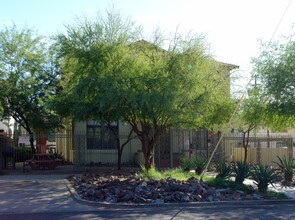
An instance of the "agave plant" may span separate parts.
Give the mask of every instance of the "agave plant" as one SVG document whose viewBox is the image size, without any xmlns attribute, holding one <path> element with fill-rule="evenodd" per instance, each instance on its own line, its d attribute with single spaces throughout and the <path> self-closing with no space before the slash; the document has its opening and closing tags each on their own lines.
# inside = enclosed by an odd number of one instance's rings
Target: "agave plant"
<svg viewBox="0 0 295 220">
<path fill-rule="evenodd" d="M 232 172 L 231 165 L 224 162 L 219 163 L 215 164 L 215 167 L 218 174 L 217 174 L 216 178 L 226 179 L 229 178 Z"/>
<path fill-rule="evenodd" d="M 207 162 L 207 159 L 203 157 L 199 156 L 197 156 L 193 159 L 194 169 L 195 167 L 195 172 L 197 175 L 201 175 L 206 166 Z"/>
<path fill-rule="evenodd" d="M 233 171 L 235 174 L 235 182 L 239 184 L 242 184 L 245 179 L 246 178 L 250 176 L 250 168 L 249 164 L 242 162 L 238 161 L 240 162 L 235 163 L 237 164 L 233 166 Z"/>
<path fill-rule="evenodd" d="M 273 183 L 275 183 L 278 178 L 278 176 L 275 171 L 275 170 L 268 166 L 260 165 L 256 165 L 258 166 L 254 166 L 253 170 L 249 173 L 251 173 L 251 176 L 256 183 L 255 184 L 257 185 L 259 193 L 260 192 L 266 192 L 269 184 L 273 185 Z"/>
<path fill-rule="evenodd" d="M 182 157 L 180 160 L 180 165 L 183 170 L 183 171 L 188 172 L 193 169 L 194 169 L 194 161 L 190 158 L 186 157 Z"/>
<path fill-rule="evenodd" d="M 274 160 L 274 163 L 278 165 L 281 171 L 284 175 L 284 178 L 285 182 L 291 182 L 293 178 L 293 169 L 295 169 L 295 160 L 293 159 L 287 159 L 285 155 L 283 158 L 281 158 L 278 156 L 277 155 L 279 162 L 275 162 Z"/>
</svg>

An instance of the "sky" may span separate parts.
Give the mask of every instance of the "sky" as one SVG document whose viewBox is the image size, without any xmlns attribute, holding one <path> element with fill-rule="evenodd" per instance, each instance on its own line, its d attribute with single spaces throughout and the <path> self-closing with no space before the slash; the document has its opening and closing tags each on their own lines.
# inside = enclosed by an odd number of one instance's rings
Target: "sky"
<svg viewBox="0 0 295 220">
<path fill-rule="evenodd" d="M 240 82 L 243 86 L 248 82 L 251 70 L 251 57 L 259 56 L 259 39 L 266 41 L 274 40 L 283 35 L 289 35 L 294 30 L 295 16 L 295 0 L 0 0 L 0 29 L 6 26 L 10 26 L 14 23 L 19 27 L 27 27 L 36 29 L 41 34 L 46 34 L 50 35 L 65 31 L 65 25 L 69 25 L 74 24 L 76 18 L 85 16 L 93 19 L 98 11 L 103 12 L 113 7 L 124 15 L 128 16 L 142 26 L 146 33 L 151 33 L 155 28 L 159 28 L 166 33 L 173 33 L 177 30 L 184 35 L 188 32 L 196 34 L 205 34 L 210 45 L 211 52 L 216 60 L 237 65 L 240 67 L 237 73 L 240 77 Z"/>
</svg>

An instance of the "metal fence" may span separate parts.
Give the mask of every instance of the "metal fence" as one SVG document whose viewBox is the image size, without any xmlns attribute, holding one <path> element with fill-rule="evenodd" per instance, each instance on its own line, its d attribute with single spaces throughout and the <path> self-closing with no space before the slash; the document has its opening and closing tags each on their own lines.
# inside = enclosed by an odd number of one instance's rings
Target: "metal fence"
<svg viewBox="0 0 295 220">
<path fill-rule="evenodd" d="M 4 170 L 21 169 L 23 168 L 23 162 L 27 160 L 31 159 L 33 154 L 30 147 L 26 147 L 22 145 L 18 145 L 18 139 L 16 136 L 6 135 L 1 134 L 0 137 L 0 170 Z"/>
<path fill-rule="evenodd" d="M 282 158 L 285 157 L 292 160 L 295 154 L 293 139 L 291 137 L 273 136 L 269 136 L 261 134 L 257 135 L 257 134 L 249 137 L 248 146 L 243 146 L 243 141 L 245 141 L 242 136 L 236 135 L 227 136 L 223 138 L 222 144 L 225 150 L 227 158 L 227 161 L 232 161 L 236 162 L 239 161 L 243 161 L 245 157 L 245 147 L 247 148 L 247 158 L 246 162 L 254 164 L 275 165 L 274 162 L 278 162 L 278 157 Z"/>
<path fill-rule="evenodd" d="M 117 166 L 118 162 L 118 153 L 117 146 L 126 142 L 128 138 L 128 134 L 120 134 L 119 141 L 112 135 L 91 135 L 83 133 L 77 134 L 70 132 L 48 134 L 46 144 L 46 153 L 62 157 L 69 164 L 73 164 L 78 167 L 101 166 Z M 187 130 L 171 129 L 170 131 L 160 136 L 153 153 L 153 158 L 154 162 L 157 167 L 176 167 L 180 165 L 180 159 L 183 157 L 193 157 L 198 155 L 209 158 L 221 134 L 209 134 L 207 130 L 191 131 Z M 273 161 L 277 161 L 277 156 L 291 158 L 295 155 L 293 139 L 289 137 L 278 137 L 261 135 L 257 135 L 249 138 L 247 161 L 248 163 L 274 165 Z M 32 151 L 29 145 L 23 142 L 24 137 L 16 136 L 10 136 L 0 135 L 0 170 L 18 169 L 22 169 L 25 162 L 33 157 Z M 230 134 L 223 138 L 213 157 L 213 162 L 225 161 L 230 162 L 242 161 L 244 157 L 243 137 L 238 134 Z M 132 138 L 124 147 L 121 158 L 121 162 L 122 166 L 138 166 L 143 163 L 143 154 L 141 150 L 141 143 L 138 138 Z"/>
</svg>

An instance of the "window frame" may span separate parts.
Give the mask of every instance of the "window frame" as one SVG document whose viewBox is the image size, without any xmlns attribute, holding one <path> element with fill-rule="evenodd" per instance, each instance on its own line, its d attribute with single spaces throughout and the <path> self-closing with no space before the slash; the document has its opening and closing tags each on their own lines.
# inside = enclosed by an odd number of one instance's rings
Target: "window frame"
<svg viewBox="0 0 295 220">
<path fill-rule="evenodd" d="M 118 141 L 115 134 L 113 133 L 112 129 L 115 129 L 115 131 L 118 135 L 119 129 L 118 122 L 114 122 L 109 125 L 107 124 L 98 123 L 93 121 L 91 121 L 86 123 L 86 133 L 87 147 L 86 145 L 87 150 L 117 150 L 117 141 Z"/>
</svg>

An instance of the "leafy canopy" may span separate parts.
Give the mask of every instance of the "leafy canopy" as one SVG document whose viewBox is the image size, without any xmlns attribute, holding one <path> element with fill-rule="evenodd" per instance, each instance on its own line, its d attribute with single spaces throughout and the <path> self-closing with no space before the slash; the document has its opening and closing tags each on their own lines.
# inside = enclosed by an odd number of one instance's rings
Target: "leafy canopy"
<svg viewBox="0 0 295 220">
<path fill-rule="evenodd" d="M 56 127 L 60 122 L 58 117 L 46 107 L 46 100 L 55 93 L 56 80 L 59 73 L 59 69 L 55 59 L 55 54 L 47 45 L 48 39 L 43 38 L 34 33 L 34 31 L 27 28 L 19 29 L 14 25 L 11 27 L 7 27 L 0 31 L 0 104 L 2 109 L 1 116 L 5 118 L 12 117 L 31 134 L 35 128 L 44 129 L 48 129 Z"/>
<path fill-rule="evenodd" d="M 262 43 L 262 50 L 259 56 L 253 59 L 254 67 L 254 76 L 257 77 L 259 83 L 259 87 L 264 98 L 267 99 L 267 108 L 270 114 L 274 118 L 282 117 L 282 118 L 289 126 L 293 126 L 289 122 L 294 120 L 295 110 L 295 47 L 294 34 L 289 37 L 279 41 L 273 42 Z"/>
<path fill-rule="evenodd" d="M 69 109 L 64 109 L 64 105 L 58 105 L 61 112 L 65 112 L 78 119 L 84 119 L 89 118 L 108 121 L 121 120 L 129 122 L 134 126 L 139 123 L 150 126 L 156 125 L 160 127 L 181 126 L 198 127 L 221 123 L 228 118 L 231 108 L 229 97 L 229 80 L 226 68 L 212 59 L 205 46 L 203 38 L 197 37 L 183 38 L 177 34 L 167 43 L 161 35 L 154 36 L 154 39 L 149 42 L 140 39 L 141 34 L 138 27 L 129 20 L 125 20 L 118 14 L 109 12 L 107 18 L 99 17 L 94 21 L 84 21 L 75 26 L 68 26 L 67 34 L 58 36 L 58 43 L 60 47 L 60 54 L 63 59 L 62 67 L 63 71 L 63 79 L 61 83 L 64 90 L 58 99 L 59 103 L 68 103 Z M 164 42 L 167 49 L 162 49 Z"/>
<path fill-rule="evenodd" d="M 229 92 L 229 85 L 228 68 L 212 59 L 206 48 L 204 38 L 193 36 L 186 38 L 181 37 L 176 33 L 171 40 L 166 40 L 160 32 L 156 32 L 151 40 L 147 41 L 142 39 L 140 29 L 130 19 L 123 19 L 119 13 L 108 12 L 106 17 L 99 16 L 95 21 L 84 20 L 75 26 L 68 26 L 67 34 L 57 36 L 57 44 L 62 62 L 62 79 L 60 83 L 62 90 L 54 102 L 58 111 L 79 120 L 90 119 L 108 123 L 119 120 L 129 123 L 141 142 L 145 161 L 145 168 L 150 169 L 153 149 L 159 137 L 167 129 L 173 126 L 178 127 L 189 127 L 193 128 L 210 126 L 214 124 L 222 124 L 230 115 L 231 106 Z"/>
</svg>

